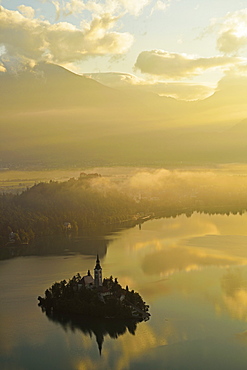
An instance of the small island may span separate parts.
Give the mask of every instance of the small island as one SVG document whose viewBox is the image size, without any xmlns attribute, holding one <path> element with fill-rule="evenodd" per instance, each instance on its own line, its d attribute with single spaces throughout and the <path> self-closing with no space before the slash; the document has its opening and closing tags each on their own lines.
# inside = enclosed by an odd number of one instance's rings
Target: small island
<svg viewBox="0 0 247 370">
<path fill-rule="evenodd" d="M 59 282 L 55 282 L 50 288 L 45 291 L 45 297 L 38 297 L 39 303 L 43 310 L 47 312 L 51 311 L 55 313 L 78 314 L 85 316 L 104 318 L 128 319 L 132 318 L 139 321 L 148 320 L 150 316 L 149 307 L 143 300 L 139 293 L 129 289 L 127 285 L 125 289 L 118 283 L 117 278 L 113 279 L 113 277 L 102 279 L 102 269 L 100 263 L 99 257 L 97 254 L 96 264 L 94 270 L 94 279 L 88 269 L 88 274 L 82 277 L 79 273 L 67 282 L 66 280 Z"/>
</svg>

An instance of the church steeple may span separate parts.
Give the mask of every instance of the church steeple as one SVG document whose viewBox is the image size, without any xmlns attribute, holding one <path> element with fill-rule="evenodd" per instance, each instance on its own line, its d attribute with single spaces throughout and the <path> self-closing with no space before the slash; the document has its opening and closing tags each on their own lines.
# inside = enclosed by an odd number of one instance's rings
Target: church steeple
<svg viewBox="0 0 247 370">
<path fill-rule="evenodd" d="M 96 264 L 95 268 L 100 269 L 101 269 L 100 262 L 98 254 L 97 255 Z"/>
<path fill-rule="evenodd" d="M 97 255 L 96 264 L 94 270 L 94 279 L 95 287 L 97 288 L 101 286 L 102 286 L 102 269 L 100 263 L 99 257 L 97 253 Z"/>
</svg>

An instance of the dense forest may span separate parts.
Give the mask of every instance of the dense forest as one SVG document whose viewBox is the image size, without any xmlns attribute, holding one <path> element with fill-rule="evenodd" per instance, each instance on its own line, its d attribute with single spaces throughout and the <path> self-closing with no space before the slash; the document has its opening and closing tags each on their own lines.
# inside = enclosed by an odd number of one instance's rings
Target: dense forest
<svg viewBox="0 0 247 370">
<path fill-rule="evenodd" d="M 189 217 L 193 212 L 216 213 L 227 214 L 244 212 L 247 208 L 246 185 L 246 179 L 238 177 L 236 182 L 236 178 L 230 177 L 225 177 L 219 182 L 217 177 L 209 182 L 208 178 L 196 177 L 194 181 L 185 176 L 183 178 L 175 173 L 172 178 L 168 176 L 159 188 L 155 188 L 152 183 L 144 188 L 137 187 L 134 193 L 127 185 L 115 183 L 107 183 L 101 175 L 81 173 L 78 179 L 72 178 L 64 182 L 51 181 L 38 183 L 19 194 L 4 193 L 0 195 L 0 258 L 8 258 L 12 256 L 27 254 L 37 254 L 41 248 L 47 248 L 41 252 L 47 254 L 50 248 L 54 248 L 54 240 L 59 241 L 60 251 L 68 247 L 62 244 L 64 240 L 74 240 L 77 235 L 104 235 L 116 229 L 118 225 L 126 223 L 126 227 L 139 224 L 149 217 L 175 217 L 180 214 L 185 214 Z M 27 253 L 21 252 L 23 248 L 30 249 Z"/>
<path fill-rule="evenodd" d="M 66 234 L 75 234 L 79 231 L 87 233 L 94 232 L 96 228 L 104 225 L 118 223 L 138 217 L 138 213 L 141 209 L 140 205 L 131 198 L 125 194 L 120 192 L 116 189 L 109 192 L 100 192 L 93 185 L 92 180 L 101 176 L 97 174 L 87 175 L 83 173 L 77 180 L 73 178 L 65 182 L 57 182 L 41 183 L 37 184 L 18 195 L 8 194 L 1 194 L 0 199 L 0 245 L 5 246 L 9 244 L 27 244 L 39 237 Z"/>
</svg>

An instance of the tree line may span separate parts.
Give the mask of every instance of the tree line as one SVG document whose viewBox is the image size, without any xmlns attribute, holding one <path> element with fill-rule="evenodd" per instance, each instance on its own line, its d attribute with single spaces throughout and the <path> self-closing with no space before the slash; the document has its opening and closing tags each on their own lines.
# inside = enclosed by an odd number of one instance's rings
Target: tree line
<svg viewBox="0 0 247 370">
<path fill-rule="evenodd" d="M 51 181 L 47 183 L 42 182 L 33 186 L 20 194 L 15 195 L 11 194 L 0 194 L 0 244 L 2 247 L 10 244 L 27 244 L 32 242 L 39 237 L 68 234 L 75 234 L 79 231 L 92 232 L 98 227 L 109 224 L 118 223 L 133 218 L 140 210 L 140 205 L 126 194 L 122 193 L 116 189 L 112 189 L 106 194 L 100 191 L 92 185 L 93 180 L 96 176 L 82 174 L 79 179 L 71 179 L 65 182 L 59 182 Z"/>
</svg>

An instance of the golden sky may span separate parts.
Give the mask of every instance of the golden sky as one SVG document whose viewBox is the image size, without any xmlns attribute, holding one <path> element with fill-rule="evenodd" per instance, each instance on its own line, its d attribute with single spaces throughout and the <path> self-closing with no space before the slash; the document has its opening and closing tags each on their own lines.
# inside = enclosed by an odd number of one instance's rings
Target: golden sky
<svg viewBox="0 0 247 370">
<path fill-rule="evenodd" d="M 205 97 L 211 95 L 220 79 L 226 74 L 246 75 L 247 17 L 247 2 L 238 0 L 185 0 L 88 0 L 1 0 L 0 5 L 0 52 L 1 58 L 0 71 L 15 70 L 26 64 L 33 65 L 41 60 L 58 64 L 78 73 L 89 73 L 97 80 L 109 86 L 139 86 L 162 95 L 191 100 Z"/>
</svg>

